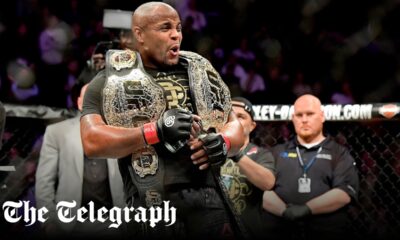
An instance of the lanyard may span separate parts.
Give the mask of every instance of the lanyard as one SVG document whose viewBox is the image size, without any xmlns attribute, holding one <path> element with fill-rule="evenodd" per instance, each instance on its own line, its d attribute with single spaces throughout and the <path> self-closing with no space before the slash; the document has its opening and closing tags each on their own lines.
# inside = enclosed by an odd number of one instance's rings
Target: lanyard
<svg viewBox="0 0 400 240">
<path fill-rule="evenodd" d="M 305 165 L 300 153 L 298 146 L 296 146 L 296 150 L 298 157 L 299 162 L 301 166 L 303 169 L 303 173 L 304 177 L 306 177 L 306 173 L 313 163 L 315 162 L 317 155 L 321 152 L 322 148 L 323 147 L 319 147 L 319 148 L 317 152 L 311 160 L 309 161 L 307 165 Z"/>
</svg>

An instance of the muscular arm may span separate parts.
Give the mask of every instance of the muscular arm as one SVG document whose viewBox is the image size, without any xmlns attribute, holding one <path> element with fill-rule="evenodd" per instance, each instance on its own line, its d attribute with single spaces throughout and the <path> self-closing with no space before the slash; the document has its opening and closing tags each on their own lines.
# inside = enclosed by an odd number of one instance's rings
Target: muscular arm
<svg viewBox="0 0 400 240">
<path fill-rule="evenodd" d="M 228 122 L 220 129 L 220 133 L 221 133 L 230 140 L 231 147 L 228 153 L 228 156 L 232 156 L 238 153 L 238 152 L 242 147 L 244 143 L 245 137 L 243 129 L 240 123 L 235 114 L 231 111 L 228 118 Z"/>
<path fill-rule="evenodd" d="M 102 109 L 102 93 L 106 78 L 105 71 L 100 71 L 88 86 L 84 95 L 83 106 L 83 115 L 80 120 L 81 136 L 84 152 L 88 157 L 117 158 L 124 157 L 132 153 L 134 150 L 142 148 L 145 144 L 142 134 L 141 128 L 129 128 L 112 126 L 106 124 L 101 115 Z"/>
<path fill-rule="evenodd" d="M 273 191 L 265 191 L 263 195 L 263 208 L 267 211 L 277 216 L 282 216 L 283 213 L 286 208 L 286 203 Z"/>
<path fill-rule="evenodd" d="M 87 156 L 90 157 L 118 158 L 126 156 L 132 153 L 132 152 L 145 146 L 141 128 L 125 128 L 106 125 L 102 118 L 99 114 L 89 114 L 81 117 L 81 135 L 84 151 Z"/>
<path fill-rule="evenodd" d="M 248 157 L 247 156 L 243 156 L 241 160 L 238 163 L 241 172 L 245 175 L 246 175 L 247 179 L 257 187 L 263 191 L 272 189 L 275 183 L 275 177 L 273 173 L 268 169 L 259 164 Z"/>
<path fill-rule="evenodd" d="M 334 188 L 327 192 L 313 199 L 312 199 L 306 203 L 309 208 L 310 208 L 313 215 L 333 212 L 339 209 L 348 204 L 351 200 L 348 194 L 342 190 L 337 188 Z"/>
<path fill-rule="evenodd" d="M 327 192 L 321 195 L 310 200 L 306 204 L 311 210 L 312 214 L 321 214 L 333 212 L 341 208 L 350 203 L 352 197 L 356 198 L 358 190 L 358 178 L 353 158 L 347 149 L 341 147 L 338 159 L 339 159 L 333 173 L 333 188 Z"/>
<path fill-rule="evenodd" d="M 341 208 L 346 205 L 350 202 L 350 198 L 348 194 L 342 190 L 338 189 L 339 188 L 335 188 L 313 199 L 309 200 L 306 204 L 310 209 L 312 214 L 315 215 L 329 213 L 333 212 Z M 277 216 L 282 216 L 282 215 L 286 208 L 286 205 L 280 197 L 273 191 L 265 191 L 263 197 L 263 208 L 267 211 Z"/>
</svg>

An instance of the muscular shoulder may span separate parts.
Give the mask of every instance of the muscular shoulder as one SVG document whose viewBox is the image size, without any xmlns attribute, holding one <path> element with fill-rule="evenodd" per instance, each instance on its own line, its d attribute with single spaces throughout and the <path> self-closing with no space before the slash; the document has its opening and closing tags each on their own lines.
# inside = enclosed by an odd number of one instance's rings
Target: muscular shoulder
<svg viewBox="0 0 400 240">
<path fill-rule="evenodd" d="M 106 79 L 105 71 L 103 70 L 102 70 L 95 76 L 88 86 L 84 96 L 83 107 L 82 105 L 83 110 L 82 115 L 93 114 L 100 114 L 101 112 L 102 100 L 101 102 L 102 96 L 102 90 L 104 86 Z"/>
<path fill-rule="evenodd" d="M 101 90 L 103 87 L 105 83 L 106 77 L 105 70 L 101 70 L 101 71 L 97 73 L 90 83 L 87 90 L 88 92 L 91 88 L 91 90 Z"/>
</svg>

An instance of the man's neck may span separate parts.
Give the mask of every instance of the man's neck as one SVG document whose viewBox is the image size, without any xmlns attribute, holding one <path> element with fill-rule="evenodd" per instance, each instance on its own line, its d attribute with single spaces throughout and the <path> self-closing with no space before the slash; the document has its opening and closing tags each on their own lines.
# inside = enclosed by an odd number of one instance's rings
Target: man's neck
<svg viewBox="0 0 400 240">
<path fill-rule="evenodd" d="M 246 137 L 243 145 L 241 149 L 242 150 L 246 148 L 250 141 L 249 137 Z"/>
<path fill-rule="evenodd" d="M 298 142 L 302 145 L 315 145 L 313 146 L 317 145 L 322 142 L 325 138 L 325 136 L 323 136 L 322 134 L 314 138 L 306 139 L 302 138 L 298 136 L 297 137 Z"/>
</svg>

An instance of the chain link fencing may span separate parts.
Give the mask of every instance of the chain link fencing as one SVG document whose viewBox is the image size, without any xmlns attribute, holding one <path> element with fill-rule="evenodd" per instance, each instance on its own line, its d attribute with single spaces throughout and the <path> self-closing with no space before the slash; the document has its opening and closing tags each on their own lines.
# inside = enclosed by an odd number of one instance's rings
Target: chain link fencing
<svg viewBox="0 0 400 240">
<path fill-rule="evenodd" d="M 386 121 L 361 122 L 354 121 L 348 122 L 325 122 L 325 134 L 329 134 L 339 142 L 347 147 L 354 158 L 358 169 L 360 184 L 360 189 L 357 201 L 352 203 L 349 208 L 351 219 L 350 225 L 358 239 L 395 239 L 400 237 L 400 129 L 399 121 Z M 257 130 L 254 135 L 254 142 L 264 146 L 272 146 L 290 139 L 294 133 L 293 125 L 289 122 L 259 122 Z"/>
<path fill-rule="evenodd" d="M 325 126 L 325 133 L 331 135 L 340 143 L 348 147 L 357 164 L 360 182 L 360 190 L 358 200 L 349 207 L 351 218 L 350 224 L 358 239 L 392 239 L 400 237 L 400 130 L 399 121 L 391 120 L 373 120 L 369 121 L 326 121 Z M 43 134 L 47 125 L 67 117 L 61 114 L 61 118 L 27 118 L 15 116 L 9 116 L 6 120 L 6 126 L 3 138 L 3 146 L 0 152 L 0 202 L 27 199 L 34 203 L 32 191 L 34 184 L 34 178 Z M 290 121 L 260 121 L 256 130 L 253 134 L 254 143 L 269 147 L 285 141 L 293 136 L 294 130 Z M 0 231 L 8 231 L 11 225 L 0 219 Z M 19 230 L 27 231 L 25 226 L 20 226 Z"/>
</svg>

